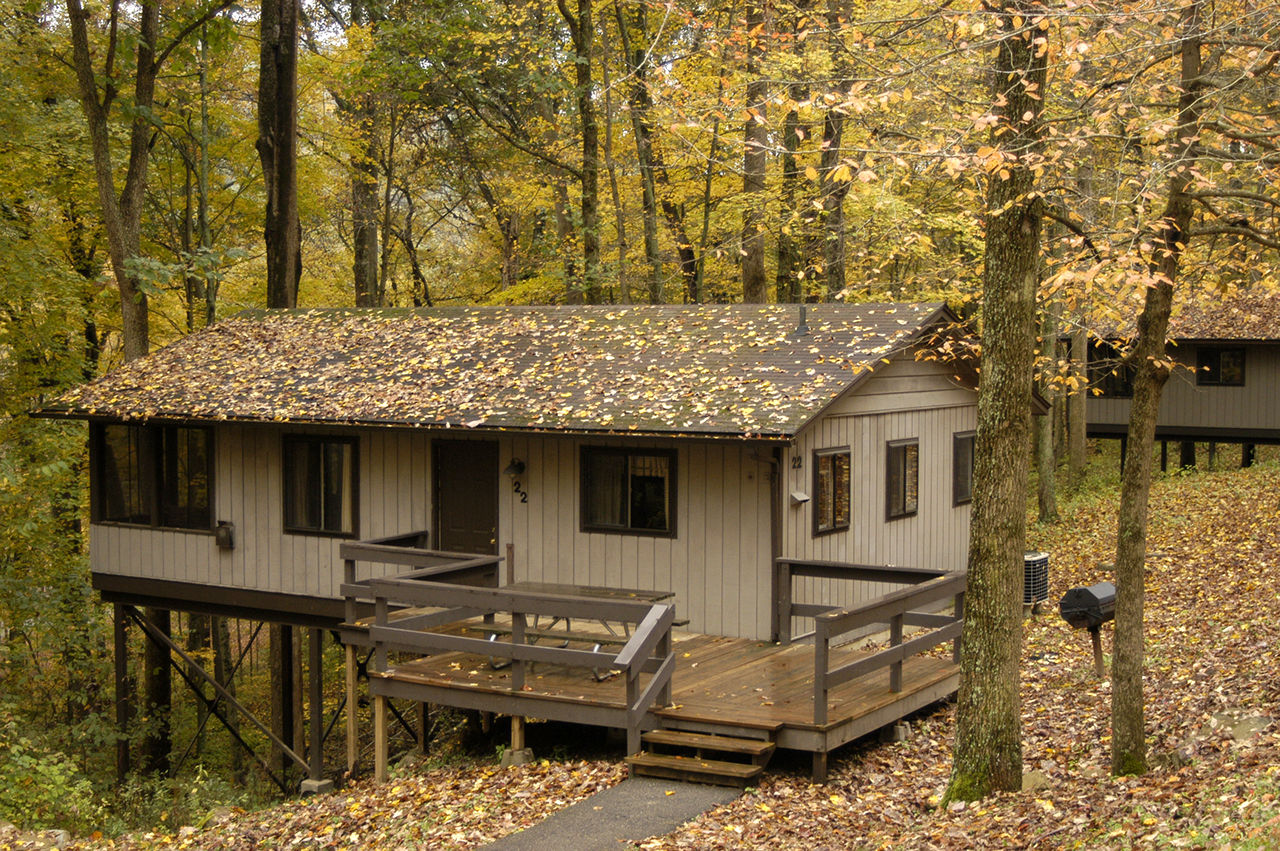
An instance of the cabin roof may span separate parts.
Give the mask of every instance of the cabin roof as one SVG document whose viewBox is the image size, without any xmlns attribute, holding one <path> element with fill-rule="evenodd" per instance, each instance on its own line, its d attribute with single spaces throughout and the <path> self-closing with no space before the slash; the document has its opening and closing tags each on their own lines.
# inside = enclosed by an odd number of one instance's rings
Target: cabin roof
<svg viewBox="0 0 1280 851">
<path fill-rule="evenodd" d="M 1237 290 L 1225 296 L 1202 293 L 1180 297 L 1173 306 L 1167 335 L 1170 340 L 1208 342 L 1215 341 L 1238 342 L 1280 342 L 1280 295 L 1260 288 Z M 1094 329 L 1095 335 L 1102 339 L 1112 340 L 1132 337 L 1136 332 L 1136 317 L 1141 308 L 1139 304 L 1127 322 Z"/>
<path fill-rule="evenodd" d="M 923 335 L 956 319 L 943 304 L 808 305 L 808 334 L 796 334 L 800 308 L 794 305 L 743 305 L 264 310 L 244 312 L 179 340 L 61 396 L 36 413 L 73 418 L 268 421 L 654 434 L 790 436 L 885 359 L 921 342 Z"/>
</svg>

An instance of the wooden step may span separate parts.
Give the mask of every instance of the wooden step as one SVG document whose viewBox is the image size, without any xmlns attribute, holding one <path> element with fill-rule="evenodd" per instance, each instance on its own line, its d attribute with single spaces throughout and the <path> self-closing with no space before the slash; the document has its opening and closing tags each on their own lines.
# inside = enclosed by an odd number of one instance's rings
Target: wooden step
<svg viewBox="0 0 1280 851">
<path fill-rule="evenodd" d="M 706 734 L 664 729 L 655 729 L 642 733 L 642 741 L 648 744 L 685 748 L 700 751 L 712 751 L 746 755 L 756 759 L 768 757 L 775 750 L 775 744 L 770 741 Z"/>
<path fill-rule="evenodd" d="M 625 758 L 633 776 L 659 777 L 683 781 L 729 786 L 745 786 L 763 772 L 763 766 L 690 757 L 642 753 Z"/>
</svg>

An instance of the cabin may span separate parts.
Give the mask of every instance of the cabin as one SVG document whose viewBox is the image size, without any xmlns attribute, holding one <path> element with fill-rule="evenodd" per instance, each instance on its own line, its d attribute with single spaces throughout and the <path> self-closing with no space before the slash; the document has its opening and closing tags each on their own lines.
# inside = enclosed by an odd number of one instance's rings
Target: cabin
<svg viewBox="0 0 1280 851">
<path fill-rule="evenodd" d="M 1201 299 L 1177 305 L 1170 321 L 1168 354 L 1175 365 L 1163 390 L 1155 438 L 1162 442 L 1162 468 L 1167 462 L 1167 441 L 1183 443 L 1182 466 L 1195 465 L 1194 445 L 1198 442 L 1241 444 L 1243 465 L 1251 464 L 1255 445 L 1280 443 L 1280 297 L 1261 291 L 1238 291 L 1229 297 Z M 1126 437 L 1132 393 L 1131 368 L 1118 364 L 1123 336 L 1112 332 L 1089 342 L 1090 382 L 1095 394 L 1086 405 L 1088 437 L 1119 439 Z"/>
<path fill-rule="evenodd" d="M 973 370 L 932 356 L 956 317 L 942 304 L 529 307 L 250 311 L 219 322 L 70 392 L 36 414 L 89 421 L 91 450 L 91 566 L 94 589 L 140 624 L 139 608 L 213 613 L 311 628 L 313 660 L 328 629 L 347 644 L 349 704 L 353 706 L 357 652 L 370 652 L 380 773 L 385 765 L 385 701 L 399 699 L 500 713 L 513 717 L 513 750 L 524 715 L 625 728 L 633 756 L 643 743 L 715 751 L 705 736 L 760 765 L 774 746 L 809 750 L 821 776 L 828 751 L 955 691 L 977 405 Z M 313 739 L 310 759 L 295 758 L 314 784 L 322 782 L 321 745 Z M 849 640 L 879 631 L 887 647 L 868 650 Z M 348 712 L 348 770 L 354 770 L 355 712 Z M 324 713 L 313 682 L 312 718 Z"/>
</svg>

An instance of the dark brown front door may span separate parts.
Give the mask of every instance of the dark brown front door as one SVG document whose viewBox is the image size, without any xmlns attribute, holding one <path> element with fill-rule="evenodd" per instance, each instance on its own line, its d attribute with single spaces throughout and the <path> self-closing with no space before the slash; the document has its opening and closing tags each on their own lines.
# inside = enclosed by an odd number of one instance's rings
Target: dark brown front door
<svg viewBox="0 0 1280 851">
<path fill-rule="evenodd" d="M 438 441 L 433 441 L 435 528 L 433 533 L 433 548 L 448 551 L 488 554 L 497 554 L 498 496 L 498 446 L 496 442 L 470 441 Z"/>
</svg>

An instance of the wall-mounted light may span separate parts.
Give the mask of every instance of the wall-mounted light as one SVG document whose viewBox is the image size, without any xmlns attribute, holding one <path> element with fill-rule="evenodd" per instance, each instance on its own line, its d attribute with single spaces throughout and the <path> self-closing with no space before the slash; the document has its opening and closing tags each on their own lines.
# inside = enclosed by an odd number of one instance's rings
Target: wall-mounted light
<svg viewBox="0 0 1280 851">
<path fill-rule="evenodd" d="M 810 500 L 810 496 L 806 493 L 798 491 L 792 491 L 790 494 L 790 502 L 793 507 L 802 505 Z"/>
<path fill-rule="evenodd" d="M 235 544 L 234 537 L 234 525 L 228 521 L 218 521 L 215 531 L 215 542 L 219 549 L 226 550 L 234 549 Z"/>
<path fill-rule="evenodd" d="M 526 467 L 525 462 L 517 458 L 513 458 L 509 464 L 504 470 L 503 473 L 508 476 L 519 476 L 525 471 Z"/>
</svg>

